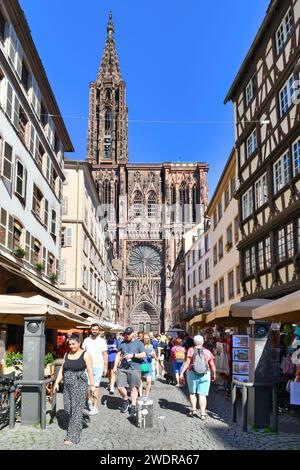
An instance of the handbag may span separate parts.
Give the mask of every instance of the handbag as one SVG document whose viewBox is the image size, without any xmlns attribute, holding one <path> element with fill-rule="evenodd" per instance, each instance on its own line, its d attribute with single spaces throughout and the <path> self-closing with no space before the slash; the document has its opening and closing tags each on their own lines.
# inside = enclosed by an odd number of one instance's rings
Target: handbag
<svg viewBox="0 0 300 470">
<path fill-rule="evenodd" d="M 150 365 L 147 363 L 142 363 L 140 367 L 141 373 L 144 374 L 145 374 L 150 372 Z"/>
</svg>

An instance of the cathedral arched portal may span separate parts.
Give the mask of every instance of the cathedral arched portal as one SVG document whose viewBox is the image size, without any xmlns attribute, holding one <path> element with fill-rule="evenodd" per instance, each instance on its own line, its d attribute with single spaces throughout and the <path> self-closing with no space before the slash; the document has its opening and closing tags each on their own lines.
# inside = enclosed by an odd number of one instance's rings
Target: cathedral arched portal
<svg viewBox="0 0 300 470">
<path fill-rule="evenodd" d="M 155 334 L 159 332 L 159 317 L 160 319 L 159 313 L 153 304 L 147 301 L 142 301 L 135 307 L 132 313 L 131 320 L 131 325 L 135 331 L 141 331 L 148 332 L 153 331 Z"/>
</svg>

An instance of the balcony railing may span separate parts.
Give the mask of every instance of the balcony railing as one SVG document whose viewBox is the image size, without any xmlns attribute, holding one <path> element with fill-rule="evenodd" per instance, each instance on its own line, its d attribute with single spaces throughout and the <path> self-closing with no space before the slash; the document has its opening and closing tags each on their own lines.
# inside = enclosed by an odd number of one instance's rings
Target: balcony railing
<svg viewBox="0 0 300 470">
<path fill-rule="evenodd" d="M 212 311 L 212 305 L 211 301 L 204 301 L 200 300 L 199 302 L 198 300 L 198 306 L 192 307 L 186 309 L 181 312 L 181 320 L 187 319 L 199 314 L 208 313 Z"/>
</svg>

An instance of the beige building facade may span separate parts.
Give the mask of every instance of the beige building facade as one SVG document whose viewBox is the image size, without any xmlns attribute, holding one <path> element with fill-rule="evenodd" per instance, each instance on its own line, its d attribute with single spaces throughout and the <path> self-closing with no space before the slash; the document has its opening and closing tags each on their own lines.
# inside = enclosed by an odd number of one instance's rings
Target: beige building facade
<svg viewBox="0 0 300 470">
<path fill-rule="evenodd" d="M 61 257 L 60 286 L 62 291 L 89 311 L 92 317 L 96 320 L 115 322 L 117 314 L 117 278 L 111 266 L 111 252 L 103 210 L 101 206 L 88 162 L 65 160 L 65 175 L 66 179 L 63 186 L 62 223 L 61 236 Z"/>
<path fill-rule="evenodd" d="M 227 315 L 232 304 L 239 301 L 241 296 L 240 279 L 239 254 L 237 248 L 239 237 L 238 203 L 234 196 L 237 189 L 236 164 L 236 153 L 234 149 L 230 155 L 208 207 L 206 214 L 211 221 L 210 229 L 211 235 L 210 239 L 211 245 L 211 295 L 213 311 L 219 316 Z"/>
<path fill-rule="evenodd" d="M 193 244 L 189 251 L 186 253 L 185 260 L 186 286 L 186 322 L 197 315 L 206 314 L 211 311 L 211 246 L 210 237 L 211 237 L 209 220 L 205 220 L 205 223 L 203 227 L 199 228 L 198 234 L 194 239 Z M 187 330 L 189 324 L 187 322 Z"/>
</svg>

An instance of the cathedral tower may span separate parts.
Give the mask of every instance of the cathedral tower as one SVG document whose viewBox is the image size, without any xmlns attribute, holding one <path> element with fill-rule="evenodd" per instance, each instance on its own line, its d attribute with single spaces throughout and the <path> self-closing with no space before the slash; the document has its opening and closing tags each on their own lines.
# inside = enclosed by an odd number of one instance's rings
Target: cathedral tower
<svg viewBox="0 0 300 470">
<path fill-rule="evenodd" d="M 126 163 L 128 159 L 128 123 L 127 119 L 128 111 L 125 99 L 126 87 L 125 83 L 122 79 L 116 48 L 114 37 L 114 25 L 112 19 L 112 14 L 110 11 L 107 29 L 107 35 L 106 42 L 96 82 L 90 82 L 88 135 L 87 160 L 94 165 Z"/>
</svg>

